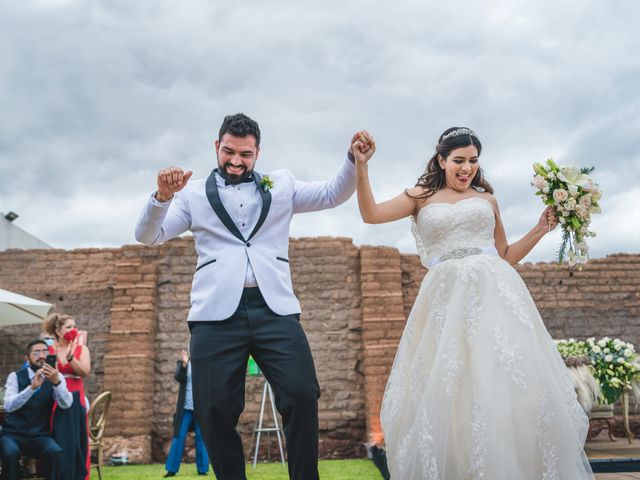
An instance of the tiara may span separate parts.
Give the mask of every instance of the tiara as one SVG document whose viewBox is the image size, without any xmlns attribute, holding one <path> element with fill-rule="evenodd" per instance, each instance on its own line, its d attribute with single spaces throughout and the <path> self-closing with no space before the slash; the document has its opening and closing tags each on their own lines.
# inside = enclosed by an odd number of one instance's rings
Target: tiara
<svg viewBox="0 0 640 480">
<path fill-rule="evenodd" d="M 478 138 L 474 131 L 471 130 L 467 128 L 460 128 L 452 131 L 448 133 L 444 136 L 443 137 L 441 141 L 444 141 L 449 138 L 454 137 L 461 135 L 467 135 L 472 136 Z"/>
</svg>

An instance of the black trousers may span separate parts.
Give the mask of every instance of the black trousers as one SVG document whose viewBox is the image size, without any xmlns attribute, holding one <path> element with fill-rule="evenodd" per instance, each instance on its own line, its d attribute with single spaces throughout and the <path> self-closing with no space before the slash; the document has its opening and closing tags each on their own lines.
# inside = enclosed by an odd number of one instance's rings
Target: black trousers
<svg viewBox="0 0 640 480">
<path fill-rule="evenodd" d="M 18 461 L 21 454 L 34 458 L 41 459 L 43 463 L 44 472 L 47 480 L 61 480 L 61 467 L 62 449 L 50 436 L 44 435 L 33 437 L 27 437 L 5 433 L 0 438 L 0 459 L 2 463 L 2 473 L 0 479 L 5 480 L 18 480 Z"/>
<path fill-rule="evenodd" d="M 246 368 L 249 355 L 253 356 L 273 389 L 277 409 L 282 416 L 287 448 L 289 475 L 292 480 L 319 480 L 317 467 L 318 455 L 318 412 L 317 401 L 320 391 L 307 338 L 300 324 L 298 315 L 281 316 L 274 313 L 267 305 L 258 288 L 245 288 L 238 308 L 230 318 L 223 321 L 190 322 L 194 410 L 217 480 L 246 480 L 243 446 L 236 427 L 244 406 Z"/>
</svg>

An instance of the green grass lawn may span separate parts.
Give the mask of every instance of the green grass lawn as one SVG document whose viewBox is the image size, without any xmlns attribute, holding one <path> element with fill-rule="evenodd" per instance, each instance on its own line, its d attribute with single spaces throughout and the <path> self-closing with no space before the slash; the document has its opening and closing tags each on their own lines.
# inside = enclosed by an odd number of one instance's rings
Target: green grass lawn
<svg viewBox="0 0 640 480">
<path fill-rule="evenodd" d="M 322 480 L 381 480 L 382 478 L 372 461 L 365 459 L 355 460 L 331 460 L 321 461 L 319 465 L 320 476 Z M 103 480 L 142 480 L 162 478 L 165 473 L 164 464 L 153 464 L 151 465 L 140 465 L 105 467 L 104 471 Z M 274 463 L 269 464 L 258 464 L 255 470 L 248 464 L 247 469 L 247 476 L 249 480 L 288 480 L 287 467 Z M 176 480 L 214 478 L 211 468 L 207 477 L 197 475 L 195 464 L 183 464 L 175 478 Z M 92 468 L 91 479 L 98 479 L 97 471 Z"/>
</svg>

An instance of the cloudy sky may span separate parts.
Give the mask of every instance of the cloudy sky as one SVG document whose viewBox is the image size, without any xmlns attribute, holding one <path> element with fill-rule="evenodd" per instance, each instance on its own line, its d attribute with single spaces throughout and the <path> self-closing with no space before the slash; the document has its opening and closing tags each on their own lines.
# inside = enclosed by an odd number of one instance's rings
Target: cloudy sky
<svg viewBox="0 0 640 480">
<path fill-rule="evenodd" d="M 204 178 L 214 165 L 213 142 L 225 113 L 246 112 L 260 123 L 263 139 L 259 170 L 288 168 L 301 180 L 328 179 L 340 165 L 353 131 L 366 127 L 375 137 L 379 148 L 369 168 L 376 197 L 383 201 L 415 183 L 441 132 L 451 125 L 474 127 L 483 142 L 482 165 L 495 188 L 509 239 L 516 240 L 535 224 L 542 207 L 531 186 L 531 163 L 553 156 L 559 163 L 596 167 L 594 176 L 604 191 L 603 212 L 591 223 L 598 236 L 591 240 L 592 257 L 640 250 L 640 153 L 639 34 L 640 3 L 636 0 L 449 1 L 397 0 L 393 2 L 248 0 L 241 2 L 139 0 L 37 0 L 16 2 L 0 0 L 0 211 L 17 211 L 16 225 L 59 248 L 134 244 L 133 227 L 146 197 L 154 188 L 157 169 L 177 164 Z M 354 198 L 334 211 L 296 216 L 290 233 L 295 237 L 324 235 L 352 237 L 357 244 L 392 245 L 407 253 L 416 251 L 407 220 L 381 226 L 363 225 Z M 552 260 L 560 237 L 557 231 L 545 238 L 526 260 Z"/>
</svg>

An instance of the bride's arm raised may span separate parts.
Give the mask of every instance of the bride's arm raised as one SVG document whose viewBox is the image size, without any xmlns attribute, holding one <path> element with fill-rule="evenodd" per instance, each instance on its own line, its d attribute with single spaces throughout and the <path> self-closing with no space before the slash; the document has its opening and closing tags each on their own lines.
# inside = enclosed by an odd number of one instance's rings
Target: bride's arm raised
<svg viewBox="0 0 640 480">
<path fill-rule="evenodd" d="M 360 213 L 364 222 L 370 224 L 377 224 L 389 222 L 405 218 L 415 213 L 416 204 L 414 199 L 410 198 L 405 192 L 383 203 L 376 203 L 375 199 L 372 192 L 368 175 L 368 162 L 375 151 L 375 144 L 371 135 L 368 138 L 361 138 L 354 141 L 351 149 L 355 157 L 357 196 Z"/>
<path fill-rule="evenodd" d="M 516 264 L 526 256 L 542 238 L 546 234 L 555 228 L 558 222 L 556 217 L 551 207 L 547 207 L 543 212 L 537 224 L 526 234 L 519 240 L 509 245 L 506 236 L 504 227 L 501 221 L 499 209 L 495 197 L 489 195 L 489 199 L 494 207 L 496 222 L 494 233 L 495 242 L 495 246 L 500 256 L 512 265 Z"/>
</svg>

